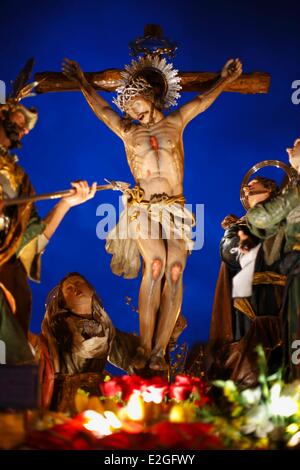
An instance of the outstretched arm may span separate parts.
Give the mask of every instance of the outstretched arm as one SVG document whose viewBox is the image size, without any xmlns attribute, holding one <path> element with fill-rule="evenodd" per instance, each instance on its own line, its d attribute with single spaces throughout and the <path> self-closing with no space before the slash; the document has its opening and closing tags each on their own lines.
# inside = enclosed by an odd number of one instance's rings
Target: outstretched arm
<svg viewBox="0 0 300 470">
<path fill-rule="evenodd" d="M 242 65 L 239 59 L 230 59 L 224 66 L 221 73 L 219 78 L 215 84 L 205 93 L 199 95 L 195 98 L 178 109 L 180 110 L 176 111 L 180 114 L 184 127 L 194 118 L 199 114 L 205 111 L 216 99 L 222 92 L 226 86 L 237 78 L 242 72 Z"/>
<path fill-rule="evenodd" d="M 247 219 L 247 223 L 252 233 L 259 236 L 265 232 L 266 236 L 263 238 L 267 238 L 274 233 L 281 222 L 285 220 L 292 210 L 299 206 L 300 202 L 300 184 L 298 183 L 284 189 L 282 193 L 268 201 L 258 204 L 247 212 L 246 219 Z M 300 177 L 300 139 L 296 139 L 293 148 L 288 148 L 289 161 L 292 167 L 297 171 Z"/>
<path fill-rule="evenodd" d="M 75 81 L 79 84 L 80 88 L 86 99 L 91 108 L 99 119 L 103 121 L 108 127 L 120 137 L 122 137 L 122 126 L 121 124 L 122 120 L 120 116 L 114 111 L 110 105 L 105 99 L 101 97 L 93 87 L 86 79 L 78 63 L 69 59 L 65 59 L 62 65 L 62 69 L 64 74 L 71 80 Z"/>
<path fill-rule="evenodd" d="M 92 187 L 90 188 L 86 181 L 78 181 L 71 184 L 75 191 L 74 195 L 62 198 L 58 203 L 43 220 L 46 226 L 44 233 L 45 237 L 49 240 L 51 238 L 70 208 L 81 204 L 93 198 L 96 192 L 96 183 L 93 183 Z"/>
<path fill-rule="evenodd" d="M 289 187 L 279 195 L 264 203 L 259 203 L 248 211 L 246 217 L 248 226 L 253 234 L 263 238 L 268 238 L 270 233 L 272 235 L 276 230 L 281 222 L 285 220 L 292 210 L 299 206 L 300 202 L 300 185 L 299 185 Z M 263 231 L 267 231 L 265 237 L 263 237 Z"/>
</svg>

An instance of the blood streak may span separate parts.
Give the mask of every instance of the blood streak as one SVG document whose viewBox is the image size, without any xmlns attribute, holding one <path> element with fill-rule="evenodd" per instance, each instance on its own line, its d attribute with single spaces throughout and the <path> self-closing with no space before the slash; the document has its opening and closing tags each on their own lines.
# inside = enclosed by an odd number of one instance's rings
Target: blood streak
<svg viewBox="0 0 300 470">
<path fill-rule="evenodd" d="M 159 147 L 158 142 L 156 136 L 150 136 L 150 144 L 153 150 L 158 151 Z"/>
<path fill-rule="evenodd" d="M 151 147 L 155 152 L 157 167 L 159 173 L 160 173 L 159 162 L 159 145 L 156 136 L 150 136 L 150 143 Z"/>
</svg>

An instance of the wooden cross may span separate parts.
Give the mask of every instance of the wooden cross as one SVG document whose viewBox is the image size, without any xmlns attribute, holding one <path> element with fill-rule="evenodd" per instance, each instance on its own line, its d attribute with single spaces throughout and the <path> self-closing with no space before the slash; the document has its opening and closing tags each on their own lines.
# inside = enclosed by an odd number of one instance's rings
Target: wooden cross
<svg viewBox="0 0 300 470">
<path fill-rule="evenodd" d="M 237 79 L 226 87 L 223 91 L 247 94 L 268 93 L 270 85 L 270 74 L 262 72 L 255 72 L 247 74 L 243 74 Z M 35 75 L 35 81 L 41 82 L 36 89 L 37 93 L 59 92 L 68 91 L 79 91 L 80 89 L 76 82 L 70 81 L 60 72 L 40 72 Z M 205 92 L 214 84 L 220 73 L 208 72 L 178 72 L 181 80 L 182 91 L 193 92 Z M 109 91 L 115 91 L 117 87 L 121 85 L 121 70 L 117 69 L 105 69 L 107 70 L 96 72 L 89 72 L 85 73 L 86 78 L 96 90 Z M 152 31 L 153 37 L 156 37 L 155 34 L 162 36 L 162 29 L 158 26 L 146 25 L 145 30 L 145 37 L 147 32 Z"/>
</svg>

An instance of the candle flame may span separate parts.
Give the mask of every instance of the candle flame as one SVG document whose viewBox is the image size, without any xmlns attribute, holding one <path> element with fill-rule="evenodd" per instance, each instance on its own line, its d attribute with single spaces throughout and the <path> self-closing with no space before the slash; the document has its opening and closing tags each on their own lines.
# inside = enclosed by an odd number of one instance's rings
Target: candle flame
<svg viewBox="0 0 300 470">
<path fill-rule="evenodd" d="M 136 421 L 142 421 L 144 418 L 145 413 L 143 400 L 139 393 L 135 392 L 129 397 L 128 404 L 127 403 L 126 411 L 127 415 L 131 420 Z"/>
<path fill-rule="evenodd" d="M 114 413 L 110 411 L 105 411 L 104 414 L 105 418 L 106 418 L 110 425 L 113 429 L 119 429 L 122 427 L 122 423 L 121 422 L 115 414 L 116 413 Z"/>
<path fill-rule="evenodd" d="M 88 410 L 83 413 L 83 416 L 85 421 L 83 425 L 88 430 L 93 432 L 97 437 L 101 437 L 106 436 L 112 434 L 112 430 L 109 422 L 104 416 L 99 413 L 92 410 Z"/>
</svg>

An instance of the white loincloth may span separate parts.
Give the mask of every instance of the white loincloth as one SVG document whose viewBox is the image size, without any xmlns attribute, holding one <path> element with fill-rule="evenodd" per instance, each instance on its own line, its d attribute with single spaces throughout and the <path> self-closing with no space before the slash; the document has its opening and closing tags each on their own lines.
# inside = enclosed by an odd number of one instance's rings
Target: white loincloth
<svg viewBox="0 0 300 470">
<path fill-rule="evenodd" d="M 121 275 L 125 278 L 134 278 L 138 275 L 141 264 L 137 241 L 140 238 L 145 239 L 150 238 L 159 239 L 163 238 L 168 240 L 171 239 L 184 240 L 186 251 L 191 252 L 193 247 L 192 234 L 192 227 L 194 223 L 194 218 L 192 213 L 182 205 L 177 203 L 173 203 L 169 204 L 165 201 L 148 204 L 135 202 L 127 205 L 127 199 L 124 195 L 123 202 L 125 207 L 120 216 L 119 222 L 108 234 L 105 247 L 107 252 L 113 255 L 111 262 L 111 268 L 114 274 Z M 160 228 L 162 228 L 163 234 L 158 233 Z"/>
</svg>

